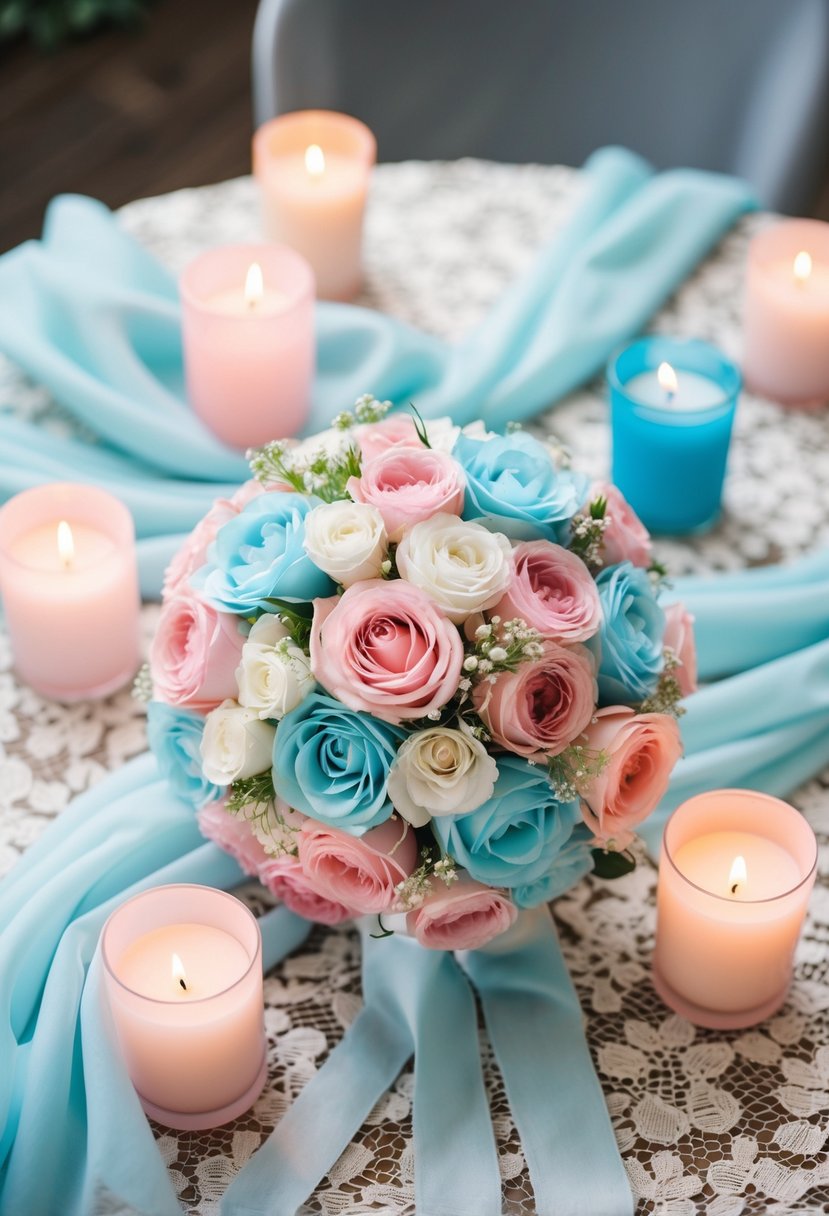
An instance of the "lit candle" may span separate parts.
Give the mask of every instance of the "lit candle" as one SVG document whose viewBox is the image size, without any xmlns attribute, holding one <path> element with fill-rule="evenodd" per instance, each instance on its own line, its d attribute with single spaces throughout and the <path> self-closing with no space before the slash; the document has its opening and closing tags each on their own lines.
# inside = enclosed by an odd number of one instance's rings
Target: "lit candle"
<svg viewBox="0 0 829 1216">
<path fill-rule="evenodd" d="M 758 234 L 750 244 L 744 306 L 744 372 L 747 384 L 756 392 L 785 404 L 807 406 L 829 401 L 829 223 L 813 220 L 785 220 Z"/>
<path fill-rule="evenodd" d="M 147 1114 L 167 1126 L 189 1131 L 223 1125 L 248 1110 L 261 1092 L 266 1074 L 261 937 L 257 922 L 248 909 L 230 894 L 202 886 L 176 885 L 146 890 L 114 911 L 104 928 L 101 944 L 109 1002 L 127 1068 Z"/>
<path fill-rule="evenodd" d="M 669 820 L 664 833 L 659 870 L 656 941 L 653 966 L 655 988 L 668 1006 L 697 1024 L 722 1029 L 750 1026 L 768 1017 L 783 1004 L 791 981 L 793 957 L 816 873 L 817 851 L 815 836 L 805 819 L 793 808 L 775 798 L 747 790 L 721 790 L 704 793 L 684 803 Z"/>
<path fill-rule="evenodd" d="M 659 532 L 678 533 L 701 531 L 713 525 L 719 515 L 730 438 L 740 385 L 739 371 L 714 348 L 705 343 L 649 337 L 630 344 L 608 363 L 612 436 L 612 478 L 649 529 Z"/>
<path fill-rule="evenodd" d="M 29 489 L 9 500 L 0 511 L 0 586 L 16 669 L 23 680 L 43 695 L 66 702 L 105 696 L 128 683 L 139 667 L 139 617 L 140 605 L 133 521 L 127 508 L 113 496 L 93 486 L 56 483 Z"/>
<path fill-rule="evenodd" d="M 358 293 L 362 279 L 361 258 L 363 218 L 370 174 L 376 158 L 376 141 L 367 127 L 353 117 L 328 111 L 304 111 L 285 114 L 264 124 L 255 134 L 253 145 L 253 169 L 261 190 L 265 228 L 270 239 L 288 244 L 305 256 L 314 269 L 319 297 L 347 301 Z"/>
<path fill-rule="evenodd" d="M 181 280 L 183 343 L 188 396 L 194 411 L 222 441 L 240 450 L 298 433 L 308 414 L 314 362 L 313 273 L 301 256 L 284 246 L 223 246 L 200 255 L 186 269 Z"/>
</svg>

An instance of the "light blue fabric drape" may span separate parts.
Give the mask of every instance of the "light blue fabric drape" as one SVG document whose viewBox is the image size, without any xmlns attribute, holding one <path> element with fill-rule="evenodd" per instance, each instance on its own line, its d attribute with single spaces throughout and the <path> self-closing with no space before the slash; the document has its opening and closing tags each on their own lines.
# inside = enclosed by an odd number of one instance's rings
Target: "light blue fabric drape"
<svg viewBox="0 0 829 1216">
<path fill-rule="evenodd" d="M 747 185 L 733 179 L 686 169 L 654 175 L 642 159 L 613 147 L 593 155 L 585 166 L 584 195 L 570 222 L 464 340 L 452 346 L 383 315 L 358 307 L 324 303 L 316 306 L 318 357 L 309 432 L 319 430 L 365 391 L 401 404 L 413 400 L 425 418 L 448 414 L 461 424 L 482 416 L 493 429 L 540 412 L 600 369 L 611 350 L 641 327 L 741 213 L 755 205 Z M 100 442 L 67 438 L 0 412 L 0 500 L 38 482 L 68 477 L 96 482 L 122 498 L 133 512 L 138 536 L 148 541 L 190 531 L 217 495 L 229 493 L 247 474 L 243 457 L 225 448 L 205 430 L 183 399 L 179 310 L 176 286 L 170 275 L 123 231 L 102 204 L 76 196 L 62 196 L 50 204 L 42 242 L 28 242 L 0 259 L 0 349 L 51 392 Z M 160 572 L 177 543 L 167 540 L 140 546 L 143 591 L 158 594 Z"/>
</svg>

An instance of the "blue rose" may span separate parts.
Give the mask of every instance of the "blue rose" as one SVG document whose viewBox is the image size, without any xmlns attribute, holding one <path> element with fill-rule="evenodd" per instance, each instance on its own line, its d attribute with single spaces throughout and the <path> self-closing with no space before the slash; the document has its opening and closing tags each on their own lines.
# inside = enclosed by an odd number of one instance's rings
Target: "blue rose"
<svg viewBox="0 0 829 1216">
<path fill-rule="evenodd" d="M 533 907 L 556 898 L 568 890 L 593 870 L 592 848 L 593 844 L 593 833 L 583 824 L 577 824 L 568 839 L 554 859 L 552 867 L 542 878 L 533 883 L 515 887 L 512 892 L 514 902 L 520 907 Z"/>
<path fill-rule="evenodd" d="M 541 538 L 559 542 L 567 537 L 569 521 L 584 503 L 588 492 L 588 478 L 568 470 L 556 469 L 547 447 L 527 433 L 520 431 L 504 437 L 498 436 L 482 440 L 459 434 L 452 453 L 464 469 L 467 480 L 466 502 L 464 518 L 483 521 L 492 528 L 518 540 Z"/>
<path fill-rule="evenodd" d="M 336 586 L 308 557 L 303 546 L 306 516 L 316 503 L 301 495 L 292 493 L 271 492 L 259 495 L 247 504 L 239 514 L 220 528 L 208 552 L 209 564 L 198 573 L 196 579 L 204 595 L 218 610 L 248 615 L 259 609 L 269 610 L 268 599 L 273 597 L 290 601 L 308 601 L 333 594 Z"/>
<path fill-rule="evenodd" d="M 196 807 L 220 797 L 224 791 L 207 780 L 203 772 L 200 748 L 205 719 L 201 714 L 152 700 L 147 707 L 147 731 L 150 748 L 154 754 L 160 771 L 180 798 Z"/>
<path fill-rule="evenodd" d="M 296 708 L 285 715 L 277 727 L 273 757 L 273 781 L 276 792 L 292 807 L 327 825 L 358 836 L 388 819 L 393 810 L 387 791 L 389 770 L 404 734 L 401 730 L 366 713 L 352 710 L 321 690 L 307 696 Z"/>
<path fill-rule="evenodd" d="M 640 702 L 653 692 L 664 665 L 663 638 L 666 623 L 664 613 L 657 601 L 647 572 L 626 561 L 602 571 L 596 579 L 602 610 L 602 623 L 593 647 L 600 654 L 598 679 L 600 703 L 604 705 L 634 703 Z"/>
<path fill-rule="evenodd" d="M 434 817 L 431 826 L 443 849 L 478 881 L 498 887 L 526 887 L 539 881 L 551 870 L 560 851 L 570 836 L 579 815 L 578 802 L 561 803 L 555 797 L 544 768 L 531 765 L 520 757 L 502 756 L 497 759 L 499 775 L 491 798 L 474 811 L 463 815 Z"/>
</svg>

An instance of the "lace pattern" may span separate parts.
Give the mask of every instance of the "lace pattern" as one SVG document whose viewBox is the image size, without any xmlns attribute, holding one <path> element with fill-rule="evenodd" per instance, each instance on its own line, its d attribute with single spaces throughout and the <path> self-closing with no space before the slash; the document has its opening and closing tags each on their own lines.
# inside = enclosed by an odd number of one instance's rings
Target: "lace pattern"
<svg viewBox="0 0 829 1216">
<path fill-rule="evenodd" d="M 655 868 L 644 856 L 635 873 L 611 885 L 586 880 L 554 906 L 563 946 L 584 1010 L 588 1037 L 641 1216 L 774 1216 L 829 1211 L 829 962 L 829 771 L 794 795 L 820 840 L 820 871 L 797 961 L 797 981 L 782 1013 L 754 1030 L 728 1033 L 699 1030 L 667 1011 L 655 994 L 648 974 L 654 927 Z M 376 172 L 367 222 L 365 302 L 451 340 L 468 330 L 564 221 L 581 192 L 579 172 L 561 167 L 509 167 L 466 161 L 453 164 L 382 165 Z M 359 943 L 355 931 L 316 929 L 304 947 L 266 978 L 269 1084 L 252 1112 L 225 1128 L 183 1135 L 156 1127 L 158 1144 L 186 1212 L 212 1216 L 225 1188 L 342 1035 L 360 1006 Z M 658 551 L 676 573 L 718 570 L 776 561 L 829 542 L 829 453 L 825 444 L 827 410 L 797 414 L 745 394 L 738 415 L 723 521 L 712 534 L 682 542 L 659 542 Z M 100 703 L 65 706 L 45 702 L 14 679 L 7 638 L 0 632 L 0 872 L 5 872 L 71 798 L 145 748 L 143 708 L 125 691 Z M 414 1210 L 410 1071 L 405 1071 L 373 1112 L 306 1208 L 318 1216 L 409 1216 Z M 258 202 L 250 179 L 135 202 L 122 211 L 123 224 L 176 272 L 200 249 L 220 242 L 255 239 L 259 232 Z M 758 215 L 743 220 L 659 314 L 655 330 L 710 339 L 734 356 L 739 353 L 741 287 L 747 239 L 769 219 Z M 555 432 L 585 470 L 598 476 L 607 472 L 608 442 L 602 384 L 596 381 L 534 425 Z M 532 1189 L 497 1070 L 483 1035 L 482 1048 L 501 1160 L 505 1211 L 514 1216 L 533 1213 Z M 46 394 L 0 360 L 0 401 L 56 429 L 70 424 Z M 157 608 L 144 609 L 145 638 L 152 636 Z"/>
</svg>

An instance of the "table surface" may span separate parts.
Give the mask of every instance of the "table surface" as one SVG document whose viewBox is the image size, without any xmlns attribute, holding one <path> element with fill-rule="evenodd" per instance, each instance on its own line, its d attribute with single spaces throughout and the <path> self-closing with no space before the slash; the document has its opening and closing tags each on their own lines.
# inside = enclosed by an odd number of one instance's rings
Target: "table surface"
<svg viewBox="0 0 829 1216">
<path fill-rule="evenodd" d="M 829 1211 L 829 966 L 829 770 L 793 797 L 820 838 L 819 873 L 789 1001 L 779 1015 L 748 1033 L 700 1031 L 664 1008 L 650 984 L 649 964 L 653 941 L 655 869 L 645 857 L 633 874 L 611 885 L 586 880 L 553 907 L 563 946 L 584 1009 L 588 1038 L 638 1205 L 637 1212 L 682 1216 L 772 1216 Z M 452 340 L 465 333 L 565 220 L 582 189 L 579 172 L 565 168 L 462 163 L 382 165 L 374 178 L 366 231 L 366 287 L 362 301 Z M 317 929 L 306 946 L 265 979 L 270 1084 L 250 1114 L 226 1128 L 180 1136 L 157 1128 L 158 1144 L 187 1213 L 214 1214 L 224 1189 L 341 1036 L 359 1008 L 359 945 L 354 931 Z M 723 522 L 707 537 L 657 545 L 674 573 L 710 571 L 781 560 L 829 542 L 829 410 L 795 414 L 745 394 L 738 414 Z M 125 691 L 103 702 L 64 706 L 45 701 L 14 679 L 7 637 L 0 631 L 0 873 L 6 871 L 72 797 L 145 748 L 144 707 Z M 414 1212 L 411 1118 L 412 1077 L 408 1070 L 380 1102 L 306 1209 L 329 1216 Z M 121 212 L 124 226 L 177 272 L 201 248 L 226 241 L 255 240 L 260 230 L 256 193 L 249 178 L 133 203 Z M 655 318 L 656 331 L 711 339 L 733 356 L 739 356 L 741 287 L 747 240 L 769 218 L 755 215 L 742 221 Z M 564 440 L 578 465 L 596 476 L 608 472 L 608 440 L 602 384 L 597 381 L 540 419 L 537 427 Z M 482 1038 L 508 1214 L 533 1213 L 532 1192 L 500 1078 Z M 0 359 L 0 403 L 59 430 L 70 424 L 46 394 Z M 143 610 L 148 638 L 158 609 Z"/>
</svg>

